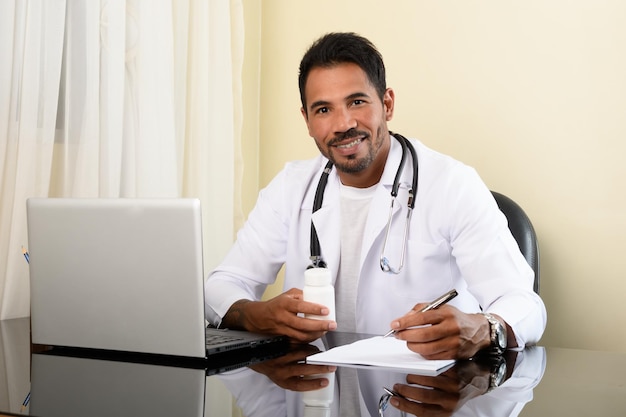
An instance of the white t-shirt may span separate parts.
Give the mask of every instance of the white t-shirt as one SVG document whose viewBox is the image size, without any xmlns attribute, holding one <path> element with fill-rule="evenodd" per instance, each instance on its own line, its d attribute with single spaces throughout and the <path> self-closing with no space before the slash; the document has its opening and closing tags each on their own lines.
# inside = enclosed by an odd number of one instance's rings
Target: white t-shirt
<svg viewBox="0 0 626 417">
<path fill-rule="evenodd" d="M 369 211 L 369 206 L 375 192 L 376 186 L 365 188 L 357 188 L 341 185 L 340 189 L 341 203 L 341 233 L 340 262 L 339 271 L 335 286 L 336 300 L 336 314 L 339 331 L 356 332 L 355 310 L 356 306 L 356 297 L 360 272 L 360 259 L 365 225 Z"/>
</svg>

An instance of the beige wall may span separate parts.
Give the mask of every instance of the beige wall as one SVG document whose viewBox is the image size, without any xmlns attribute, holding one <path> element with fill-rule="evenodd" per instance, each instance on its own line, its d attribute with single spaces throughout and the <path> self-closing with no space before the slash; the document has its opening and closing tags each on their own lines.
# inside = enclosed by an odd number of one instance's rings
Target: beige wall
<svg viewBox="0 0 626 417">
<path fill-rule="evenodd" d="M 328 31 L 356 31 L 375 42 L 386 60 L 389 84 L 396 92 L 396 112 L 390 128 L 416 138 L 477 168 L 489 187 L 509 195 L 522 205 L 533 220 L 541 242 L 541 294 L 547 304 L 549 321 L 543 345 L 626 351 L 626 253 L 626 166 L 623 162 L 626 149 L 626 2 L 601 0 L 454 1 L 410 0 L 323 0 L 312 2 L 285 0 L 249 0 L 245 3 L 247 24 L 257 28 L 260 39 L 260 96 L 253 91 L 245 98 L 258 104 L 258 113 L 249 116 L 247 123 L 259 123 L 259 148 L 244 151 L 254 162 L 258 156 L 258 173 L 247 171 L 244 184 L 251 190 L 266 184 L 287 160 L 312 157 L 317 152 L 301 118 L 297 82 L 297 67 L 302 53 L 315 38 Z M 245 72 L 259 75 L 259 66 L 250 63 Z M 248 211 L 254 201 L 254 194 L 245 203 Z"/>
</svg>

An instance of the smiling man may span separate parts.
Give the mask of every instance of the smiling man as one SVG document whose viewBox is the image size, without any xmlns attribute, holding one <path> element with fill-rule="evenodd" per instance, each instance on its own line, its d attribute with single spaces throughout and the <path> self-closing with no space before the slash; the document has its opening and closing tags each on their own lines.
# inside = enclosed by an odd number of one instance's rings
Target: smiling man
<svg viewBox="0 0 626 417">
<path fill-rule="evenodd" d="M 315 160 L 290 162 L 263 191 L 227 258 L 210 274 L 205 289 L 207 319 L 217 326 L 288 335 L 294 341 L 309 342 L 334 329 L 379 335 L 395 329 L 395 337 L 406 341 L 410 349 L 428 358 L 470 358 L 480 351 L 500 352 L 506 348 L 537 343 L 546 326 L 546 311 L 542 300 L 533 291 L 533 272 L 523 257 L 491 193 L 473 169 L 418 142 L 388 131 L 394 109 L 395 92 L 386 86 L 385 69 L 381 55 L 367 39 L 353 33 L 330 33 L 315 41 L 300 63 L 299 85 L 304 121 L 321 154 Z M 336 321 L 308 319 L 304 314 L 325 315 L 328 307 L 303 301 L 304 272 L 311 264 L 311 230 L 319 237 L 320 254 L 331 273 L 336 290 Z M 270 300 L 261 302 L 262 293 L 285 265 L 284 293 Z M 424 305 L 454 288 L 459 295 L 440 308 L 421 313 Z M 389 224 L 389 203 L 394 195 Z M 414 215 L 407 215 L 414 201 Z M 392 265 L 384 268 L 383 257 Z"/>
</svg>

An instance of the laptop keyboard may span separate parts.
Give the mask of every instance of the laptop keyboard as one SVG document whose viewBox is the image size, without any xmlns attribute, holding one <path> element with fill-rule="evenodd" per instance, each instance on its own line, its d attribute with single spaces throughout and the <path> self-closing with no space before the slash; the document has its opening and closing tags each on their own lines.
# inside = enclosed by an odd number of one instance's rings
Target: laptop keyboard
<svg viewBox="0 0 626 417">
<path fill-rule="evenodd" d="M 229 335 L 213 334 L 209 334 L 207 335 L 206 336 L 206 346 L 211 346 L 218 345 L 224 343 L 237 341 L 241 341 L 244 339 L 240 338 L 242 337 Z"/>
</svg>

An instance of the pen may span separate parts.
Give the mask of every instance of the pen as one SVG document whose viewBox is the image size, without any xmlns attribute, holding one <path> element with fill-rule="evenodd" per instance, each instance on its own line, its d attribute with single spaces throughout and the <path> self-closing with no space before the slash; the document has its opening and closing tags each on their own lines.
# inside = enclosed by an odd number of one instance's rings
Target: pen
<svg viewBox="0 0 626 417">
<path fill-rule="evenodd" d="M 442 305 L 448 302 L 458 295 L 457 291 L 453 288 L 452 290 L 441 296 L 423 308 L 418 312 L 425 312 L 430 310 L 439 308 Z M 396 331 L 392 329 L 383 336 L 383 338 L 387 337 L 396 332 Z"/>
<path fill-rule="evenodd" d="M 28 405 L 30 401 L 30 392 L 29 392 L 26 397 L 22 404 L 21 408 L 21 412 L 23 412 L 25 410 Z"/>
<path fill-rule="evenodd" d="M 383 389 L 387 394 L 391 396 L 394 396 L 407 400 L 409 399 L 407 398 L 401 394 L 393 390 L 386 387 L 383 387 Z"/>
<path fill-rule="evenodd" d="M 22 246 L 22 251 L 25 258 L 27 262 L 28 264 L 29 262 L 29 255 L 28 251 L 23 247 L 25 246 Z"/>
</svg>

